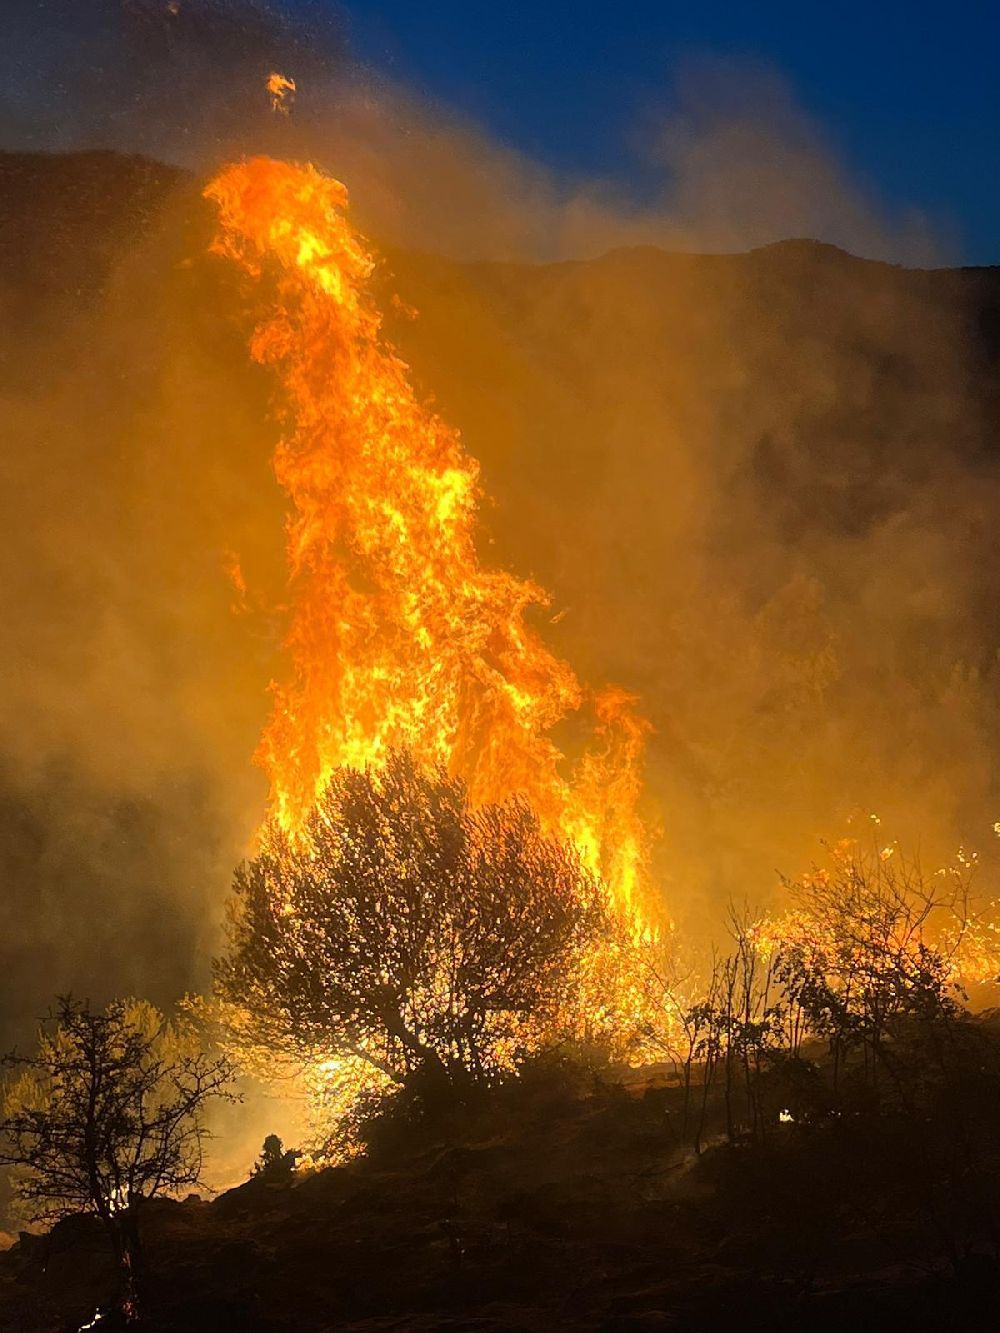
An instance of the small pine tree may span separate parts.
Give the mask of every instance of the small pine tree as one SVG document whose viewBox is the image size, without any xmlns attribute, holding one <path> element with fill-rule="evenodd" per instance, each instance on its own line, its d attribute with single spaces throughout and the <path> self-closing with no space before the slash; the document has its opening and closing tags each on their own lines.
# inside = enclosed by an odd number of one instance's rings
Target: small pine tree
<svg viewBox="0 0 1000 1333">
<path fill-rule="evenodd" d="M 286 1150 L 280 1137 L 275 1134 L 269 1134 L 264 1139 L 261 1152 L 254 1165 L 252 1173 L 253 1178 L 261 1179 L 270 1183 L 288 1180 L 294 1172 L 297 1158 L 301 1155 L 297 1150 Z"/>
</svg>

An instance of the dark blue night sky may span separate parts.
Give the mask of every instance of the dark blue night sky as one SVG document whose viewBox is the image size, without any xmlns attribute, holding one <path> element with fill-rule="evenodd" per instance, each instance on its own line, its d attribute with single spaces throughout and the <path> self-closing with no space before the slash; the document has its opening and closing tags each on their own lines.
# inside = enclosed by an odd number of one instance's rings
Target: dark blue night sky
<svg viewBox="0 0 1000 1333">
<path fill-rule="evenodd" d="M 967 262 L 1000 262 L 1000 4 L 986 0 L 945 5 L 937 0 L 850 0 L 837 4 L 769 0 L 705 3 L 629 0 L 618 3 L 476 3 L 472 0 L 351 0 L 337 6 L 348 18 L 352 46 L 360 57 L 474 118 L 501 139 L 558 168 L 628 176 L 640 190 L 642 169 L 629 146 L 631 132 L 652 107 L 668 109 L 673 72 L 692 56 L 723 56 L 770 66 L 786 79 L 799 106 L 820 125 L 827 139 L 866 186 L 875 188 L 891 207 L 914 205 L 956 235 Z"/>
</svg>

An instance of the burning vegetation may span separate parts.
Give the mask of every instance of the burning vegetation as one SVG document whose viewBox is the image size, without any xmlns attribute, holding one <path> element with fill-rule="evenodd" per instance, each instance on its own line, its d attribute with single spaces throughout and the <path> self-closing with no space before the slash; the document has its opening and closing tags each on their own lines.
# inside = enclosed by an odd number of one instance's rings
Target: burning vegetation
<svg viewBox="0 0 1000 1333">
<path fill-rule="evenodd" d="M 532 1052 L 572 1035 L 587 954 L 600 947 L 613 918 L 602 885 L 581 865 L 575 849 L 542 836 L 534 812 L 521 799 L 472 809 L 460 779 L 420 772 L 405 753 L 390 753 L 382 770 L 337 769 L 297 837 L 272 824 L 263 834 L 261 851 L 237 875 L 228 954 L 217 967 L 217 987 L 224 1000 L 248 1011 L 250 1028 L 278 1059 L 295 1051 L 307 1059 L 326 1051 L 333 1066 L 354 1059 L 380 1080 L 400 1085 L 415 1073 L 456 1082 L 493 1079 L 515 1070 Z"/>
<path fill-rule="evenodd" d="M 456 433 L 416 396 L 405 364 L 383 338 L 381 317 L 369 289 L 376 261 L 348 220 L 346 190 L 311 168 L 259 158 L 227 169 L 207 187 L 223 227 L 215 248 L 273 291 L 271 312 L 253 333 L 252 354 L 280 374 L 285 430 L 274 468 L 293 505 L 288 527 L 290 680 L 274 685 L 275 707 L 256 756 L 271 780 L 271 813 L 258 854 L 238 877 L 229 956 L 217 966 L 218 990 L 231 1032 L 269 1034 L 270 1057 L 298 1052 L 328 1111 L 341 1120 L 374 1080 L 398 1082 L 417 1066 L 481 1080 L 512 1071 L 526 1054 L 575 1033 L 617 1038 L 635 1026 L 645 998 L 639 970 L 622 941 L 651 943 L 658 930 L 646 870 L 648 838 L 638 812 L 645 724 L 622 689 L 588 692 L 531 623 L 531 609 L 549 604 L 539 586 L 482 564 L 476 551 L 479 473 Z M 557 725 L 587 704 L 594 719 L 595 743 L 572 763 L 553 738 Z"/>
<path fill-rule="evenodd" d="M 647 841 L 637 810 L 644 727 L 625 691 L 587 692 L 570 667 L 548 649 L 529 616 L 549 600 L 537 585 L 480 563 L 475 544 L 480 493 L 478 471 L 455 432 L 417 398 L 404 363 L 383 338 L 381 317 L 368 287 L 376 261 L 347 219 L 345 187 L 311 168 L 259 158 L 227 169 L 206 190 L 218 206 L 221 231 L 216 250 L 274 286 L 270 313 L 253 333 L 252 354 L 279 373 L 287 428 L 275 460 L 276 476 L 291 500 L 288 553 L 292 607 L 286 642 L 292 678 L 274 686 L 275 706 L 257 756 L 270 778 L 273 817 L 289 833 L 299 828 L 338 766 L 380 765 L 390 748 L 407 748 L 418 763 L 462 775 L 474 805 L 505 801 L 516 792 L 532 806 L 546 831 L 573 842 L 589 870 L 603 879 L 624 912 L 648 913 L 643 881 Z M 597 745 L 571 765 L 552 735 L 558 723 L 588 703 L 596 716 Z"/>
<path fill-rule="evenodd" d="M 282 433 L 273 468 L 288 501 L 284 668 L 255 758 L 269 779 L 269 810 L 234 881 L 212 1000 L 188 1000 L 187 1010 L 214 1025 L 171 1024 L 147 1006 L 119 1003 L 98 1014 L 68 998 L 5 1090 L 0 1160 L 15 1169 L 19 1196 L 39 1220 L 90 1211 L 111 1235 L 121 1272 L 118 1307 L 126 1319 L 139 1315 L 138 1223 L 151 1199 L 199 1182 L 206 1100 L 230 1098 L 236 1071 L 306 1091 L 315 1112 L 307 1168 L 398 1149 L 400 1134 L 480 1137 L 540 1081 L 568 1121 L 597 1104 L 626 1135 L 639 1115 L 654 1174 L 689 1168 L 710 1147 L 766 1167 L 771 1153 L 869 1153 L 890 1134 L 930 1163 L 927 1196 L 906 1194 L 906 1208 L 925 1209 L 958 1257 L 997 1240 L 1000 1170 L 988 1133 L 1000 1078 L 1000 1041 L 967 1004 L 969 989 L 993 983 L 1000 968 L 993 904 L 973 894 L 974 855 L 928 874 L 896 844 L 854 838 L 829 847 L 828 863 L 791 882 L 780 913 L 730 908 L 728 945 L 708 958 L 677 933 L 651 869 L 651 833 L 643 802 L 644 750 L 651 728 L 627 690 L 585 685 L 542 633 L 549 596 L 535 583 L 483 562 L 479 548 L 483 483 L 459 436 L 418 393 L 409 369 L 387 338 L 373 287 L 379 261 L 349 220 L 345 187 L 311 167 L 256 157 L 224 169 L 206 188 L 220 225 L 213 251 L 243 272 L 257 317 L 251 357 L 274 372 Z M 269 1134 L 251 1187 L 292 1190 L 300 1155 Z M 267 86 L 275 112 L 287 113 L 295 82 L 274 73 Z M 461 1269 L 466 1242 L 449 1214 L 449 1262 Z M 235 557 L 230 573 L 242 604 L 254 596 Z"/>
</svg>

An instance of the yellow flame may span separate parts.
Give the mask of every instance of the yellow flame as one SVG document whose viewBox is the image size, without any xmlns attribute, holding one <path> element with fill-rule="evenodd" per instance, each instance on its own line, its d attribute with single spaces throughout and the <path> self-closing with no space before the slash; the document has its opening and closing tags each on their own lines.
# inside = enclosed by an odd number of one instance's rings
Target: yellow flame
<svg viewBox="0 0 1000 1333">
<path fill-rule="evenodd" d="M 295 831 L 338 765 L 378 765 L 389 747 L 406 746 L 421 762 L 461 774 L 476 804 L 521 794 L 533 804 L 548 831 L 573 840 L 588 867 L 605 878 L 623 908 L 635 912 L 644 896 L 648 841 L 637 811 L 647 727 L 625 690 L 586 691 L 569 665 L 548 648 L 531 622 L 531 608 L 548 605 L 548 595 L 536 584 L 480 563 L 475 544 L 481 490 L 478 467 L 455 431 L 416 397 L 406 364 L 383 336 L 381 316 L 369 289 L 375 258 L 348 220 L 346 188 L 313 168 L 259 158 L 226 168 L 205 191 L 218 207 L 221 229 L 215 248 L 258 278 L 266 270 L 275 282 L 275 304 L 253 333 L 252 354 L 278 372 L 284 389 L 288 429 L 275 454 L 275 472 L 292 503 L 287 543 L 292 609 L 286 645 L 290 662 L 288 678 L 273 686 L 274 708 L 256 757 L 270 777 L 272 810 L 285 830 Z M 552 737 L 556 723 L 586 705 L 592 710 L 594 744 L 573 766 Z"/>
<path fill-rule="evenodd" d="M 277 72 L 271 72 L 266 82 L 266 88 L 271 100 L 271 108 L 274 113 L 289 115 L 291 104 L 297 89 L 295 80 Z"/>
</svg>

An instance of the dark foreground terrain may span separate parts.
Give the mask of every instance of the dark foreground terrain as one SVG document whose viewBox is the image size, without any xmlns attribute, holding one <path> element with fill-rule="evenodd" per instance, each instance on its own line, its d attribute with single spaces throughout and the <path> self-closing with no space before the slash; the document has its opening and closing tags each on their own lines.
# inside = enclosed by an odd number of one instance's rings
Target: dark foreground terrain
<svg viewBox="0 0 1000 1333">
<path fill-rule="evenodd" d="M 775 1123 L 763 1146 L 711 1147 L 697 1159 L 679 1149 L 681 1090 L 586 1087 L 548 1078 L 510 1087 L 486 1106 L 452 1115 L 433 1129 L 391 1124 L 377 1132 L 369 1157 L 344 1167 L 267 1182 L 260 1177 L 212 1201 L 158 1202 L 143 1215 L 148 1328 L 168 1330 L 462 1329 L 935 1329 L 966 1328 L 1000 1297 L 1000 1270 L 981 1219 L 995 1208 L 993 1173 L 984 1167 L 970 1194 L 944 1181 L 941 1157 L 917 1127 L 889 1118 L 819 1128 Z M 101 1233 L 84 1218 L 60 1223 L 48 1237 L 27 1237 L 0 1259 L 0 1328 L 35 1333 L 85 1326 L 114 1287 Z"/>
</svg>

